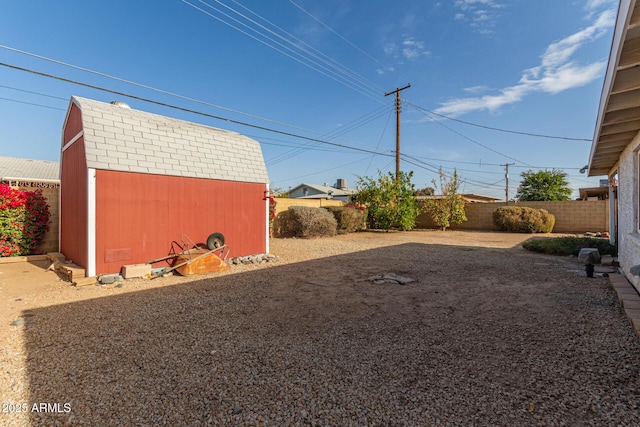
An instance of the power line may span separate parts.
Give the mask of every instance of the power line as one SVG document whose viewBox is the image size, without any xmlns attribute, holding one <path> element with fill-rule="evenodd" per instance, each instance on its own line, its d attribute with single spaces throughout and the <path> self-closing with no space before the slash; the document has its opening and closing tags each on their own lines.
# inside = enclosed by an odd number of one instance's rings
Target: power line
<svg viewBox="0 0 640 427">
<path fill-rule="evenodd" d="M 83 67 L 40 55 L 15 48 L 0 44 L 0 48 L 38 59 L 92 74 L 138 87 L 199 104 L 219 109 L 252 118 L 294 129 L 322 136 L 327 135 L 322 133 L 312 130 L 255 115 L 193 98 L 143 84 Z M 338 139 L 358 145 L 356 142 L 338 138 Z M 359 145 L 367 146 L 364 143 Z"/>
<path fill-rule="evenodd" d="M 0 97 L 0 101 L 1 100 L 12 102 L 29 105 L 34 106 L 51 109 L 62 111 L 66 111 L 66 109 L 62 109 L 62 108 L 48 106 L 40 104 L 23 101 L 8 98 Z"/>
<path fill-rule="evenodd" d="M 45 94 L 38 92 L 17 88 L 3 85 L 0 85 L 1 88 L 4 88 L 12 90 L 19 91 L 24 93 L 28 93 L 50 98 L 62 100 L 66 102 L 68 101 L 68 98 L 61 97 L 50 95 Z"/>
<path fill-rule="evenodd" d="M 272 49 L 329 78 L 350 88 L 361 94 L 379 102 L 379 100 L 375 95 L 375 91 L 370 88 L 363 88 L 361 83 L 351 77 L 351 81 L 345 81 L 347 79 L 338 73 L 345 74 L 342 70 L 332 67 L 334 69 L 339 72 L 329 70 L 324 66 L 306 57 L 259 31 L 207 3 L 202 0 L 197 0 L 201 3 L 232 20 L 240 25 L 272 42 L 295 55 L 301 56 L 304 60 L 300 59 L 261 39 L 247 32 L 227 21 L 201 8 L 186 0 L 181 0 L 182 2 L 220 22 Z M 365 90 L 372 91 L 366 94 Z M 309 63 L 314 65 L 313 67 Z"/>
<path fill-rule="evenodd" d="M 382 92 L 383 89 L 375 83 L 359 74 L 348 67 L 342 64 L 335 59 L 310 45 L 301 39 L 288 32 L 272 22 L 268 20 L 251 9 L 241 4 L 235 0 L 231 0 L 231 1 L 262 20 L 283 33 L 300 44 L 309 48 L 328 60 L 333 63 L 336 67 L 344 70 L 348 73 L 352 75 L 357 79 L 367 84 L 371 87 L 377 87 L 377 91 Z M 277 36 L 296 47 L 306 52 L 309 52 L 307 50 L 302 48 L 298 45 L 292 43 L 288 40 L 279 35 Z M 313 57 L 317 56 L 310 53 Z M 219 3 L 221 3 L 217 0 L 214 0 Z"/>
<path fill-rule="evenodd" d="M 370 150 L 322 140 L 266 127 L 202 112 L 138 96 L 78 81 L 14 65 L 0 62 L 1 66 L 41 76 L 106 92 L 157 105 L 177 110 L 202 116 L 235 124 L 265 131 L 329 145 L 335 146 L 361 152 L 377 154 L 389 157 L 393 157 L 395 155 L 377 152 Z"/>
<path fill-rule="evenodd" d="M 445 125 L 439 121 L 432 118 L 421 109 L 410 103 L 408 104 L 412 106 L 418 111 L 434 122 L 463 138 L 479 146 L 495 153 L 501 156 L 517 162 L 532 167 L 524 162 L 507 155 L 498 151 L 467 136 Z"/>
<path fill-rule="evenodd" d="M 592 142 L 592 139 L 580 138 L 567 137 L 561 136 L 553 136 L 549 135 L 518 131 L 510 130 L 488 126 L 461 120 L 449 116 L 443 115 L 416 105 L 416 104 L 406 101 L 415 108 L 429 113 L 430 114 L 454 121 L 468 125 L 477 127 L 489 130 L 492 130 L 500 132 L 516 134 L 534 137 L 575 141 L 583 141 Z"/>
<path fill-rule="evenodd" d="M 384 67 L 384 64 L 380 63 L 377 59 L 347 39 L 332 28 L 316 17 L 299 5 L 292 0 L 289 0 L 291 4 L 292 4 L 298 8 L 310 17 L 347 43 L 353 47 L 373 61 L 382 67 Z"/>
<path fill-rule="evenodd" d="M 380 117 L 385 111 L 386 107 L 381 107 L 357 119 L 356 119 L 344 126 L 340 127 L 333 132 L 328 134 L 324 140 L 331 140 L 336 138 L 339 136 L 356 129 Z M 308 143 L 301 147 L 299 146 L 296 148 L 281 154 L 268 162 L 268 166 L 272 166 L 285 160 L 292 158 L 309 150 L 313 149 L 319 145 L 319 143 Z M 376 146 L 376 151 L 379 149 Z"/>
<path fill-rule="evenodd" d="M 366 160 L 367 159 L 360 159 L 355 161 L 347 163 L 331 168 L 316 172 L 299 176 L 270 182 L 272 183 L 287 181 L 295 179 L 302 178 L 315 175 L 337 169 Z"/>
</svg>

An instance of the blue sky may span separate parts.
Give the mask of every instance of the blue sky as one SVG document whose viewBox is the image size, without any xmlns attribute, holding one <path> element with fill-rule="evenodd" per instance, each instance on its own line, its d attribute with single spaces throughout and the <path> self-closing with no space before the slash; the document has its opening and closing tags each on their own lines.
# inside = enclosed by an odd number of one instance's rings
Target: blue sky
<svg viewBox="0 0 640 427">
<path fill-rule="evenodd" d="M 284 189 L 303 183 L 333 183 L 344 177 L 352 187 L 360 176 L 375 176 L 378 170 L 395 172 L 395 97 L 383 95 L 411 83 L 402 93 L 401 147 L 403 171 L 413 170 L 416 188 L 430 187 L 439 167 L 449 174 L 455 167 L 463 181 L 462 191 L 505 197 L 504 164 L 509 163 L 509 198 L 515 195 L 522 171 L 557 168 L 567 173 L 573 189 L 598 185 L 598 178 L 589 179 L 578 170 L 587 164 L 617 8 L 616 0 L 397 0 L 270 0 L 191 0 L 82 2 L 63 0 L 57 2 L 0 0 L 0 62 L 254 125 L 247 126 L 160 106 L 0 65 L 0 155 L 59 161 L 62 124 L 70 96 L 76 95 L 104 101 L 125 100 L 133 108 L 244 133 L 260 141 L 273 187 Z"/>
</svg>

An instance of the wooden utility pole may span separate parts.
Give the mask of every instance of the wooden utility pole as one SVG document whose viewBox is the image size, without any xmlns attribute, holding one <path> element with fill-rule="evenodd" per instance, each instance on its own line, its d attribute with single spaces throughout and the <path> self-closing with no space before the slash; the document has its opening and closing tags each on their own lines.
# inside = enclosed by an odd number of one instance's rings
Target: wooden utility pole
<svg viewBox="0 0 640 427">
<path fill-rule="evenodd" d="M 400 121 L 401 103 L 400 92 L 411 87 L 409 82 L 406 87 L 398 88 L 394 91 L 387 93 L 385 93 L 385 97 L 395 93 L 396 95 L 396 105 L 395 103 L 396 111 L 396 180 L 400 179 L 399 178 L 400 172 Z"/>
<path fill-rule="evenodd" d="M 505 199 L 507 206 L 509 202 L 509 174 L 508 176 L 509 167 L 510 165 L 514 165 L 516 163 L 507 163 L 503 165 L 500 165 L 505 167 L 505 174 L 506 184 L 505 191 L 506 199 Z"/>
</svg>

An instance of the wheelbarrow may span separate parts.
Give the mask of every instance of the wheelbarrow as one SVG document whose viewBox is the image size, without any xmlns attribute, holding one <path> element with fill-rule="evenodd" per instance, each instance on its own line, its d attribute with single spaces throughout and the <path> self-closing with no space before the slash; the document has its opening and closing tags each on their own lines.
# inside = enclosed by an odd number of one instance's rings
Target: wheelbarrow
<svg viewBox="0 0 640 427">
<path fill-rule="evenodd" d="M 198 245 L 194 244 L 188 236 L 184 235 L 181 237 L 182 245 L 173 240 L 171 250 L 172 253 L 167 256 L 149 261 L 145 264 L 152 264 L 163 261 L 170 262 L 171 266 L 152 270 L 152 279 L 162 276 L 175 270 L 182 275 L 202 274 L 211 272 L 224 271 L 230 268 L 226 261 L 229 254 L 229 247 L 224 244 L 224 236 L 220 233 L 214 233 L 208 237 L 206 249 Z M 184 242 L 185 238 L 189 240 L 193 247 L 188 249 L 189 245 Z M 180 249 L 176 251 L 176 246 Z"/>
</svg>

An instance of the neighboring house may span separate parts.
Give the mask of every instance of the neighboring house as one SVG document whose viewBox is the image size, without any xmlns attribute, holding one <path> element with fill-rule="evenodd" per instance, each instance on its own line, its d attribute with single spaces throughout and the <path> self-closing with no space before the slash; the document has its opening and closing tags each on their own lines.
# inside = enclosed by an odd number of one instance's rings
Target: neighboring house
<svg viewBox="0 0 640 427">
<path fill-rule="evenodd" d="M 142 263 L 168 255 L 173 241 L 203 243 L 211 233 L 219 232 L 223 234 L 233 257 L 268 252 L 268 176 L 259 142 L 237 133 L 131 109 L 124 103 L 115 102 L 110 104 L 72 96 L 63 127 L 61 159 L 61 209 L 60 250 L 67 258 L 86 269 L 87 276 L 119 272 L 123 265 Z"/>
<path fill-rule="evenodd" d="M 289 198 L 320 199 L 331 199 L 348 201 L 351 195 L 356 193 L 357 189 L 347 187 L 347 181 L 344 179 L 338 179 L 336 185 L 337 186 L 330 186 L 326 183 L 323 185 L 311 184 L 303 183 L 289 190 Z"/>
<path fill-rule="evenodd" d="M 59 187 L 60 181 L 60 175 L 59 162 L 18 158 L 6 157 L 0 156 L 0 183 L 8 184 L 12 186 L 21 187 L 55 188 Z"/>
<path fill-rule="evenodd" d="M 608 199 L 609 195 L 609 187 L 607 186 L 604 187 L 579 188 L 579 199 L 577 200 L 587 201 L 604 200 Z"/>
<path fill-rule="evenodd" d="M 625 274 L 638 289 L 638 277 L 631 274 L 631 269 L 635 266 L 640 266 L 640 140 L 639 132 L 640 124 L 640 4 L 633 0 L 621 0 L 619 6 L 611 50 L 600 101 L 594 137 L 591 149 L 588 170 L 588 176 L 597 176 L 606 175 L 610 182 L 609 191 L 611 241 L 618 243 L 619 261 Z"/>
<path fill-rule="evenodd" d="M 490 196 L 480 195 L 471 193 L 459 194 L 468 203 L 494 203 L 503 199 Z M 442 195 L 431 195 L 429 196 L 417 196 L 417 200 L 430 199 L 440 199 L 445 197 Z"/>
</svg>

